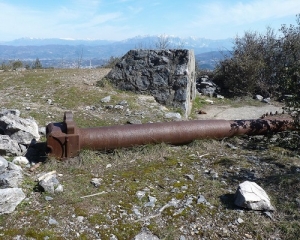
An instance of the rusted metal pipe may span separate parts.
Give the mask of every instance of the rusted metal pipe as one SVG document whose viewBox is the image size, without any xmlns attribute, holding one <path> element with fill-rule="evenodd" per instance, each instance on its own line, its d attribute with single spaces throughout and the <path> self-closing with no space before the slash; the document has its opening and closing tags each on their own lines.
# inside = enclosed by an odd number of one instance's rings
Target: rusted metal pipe
<svg viewBox="0 0 300 240">
<path fill-rule="evenodd" d="M 289 130 L 293 130 L 294 126 L 291 118 L 271 119 L 239 120 L 203 120 L 179 121 L 160 123 L 135 124 L 131 125 L 121 125 L 92 128 L 78 128 L 73 120 L 73 116 L 71 112 L 65 112 L 63 122 L 49 124 L 46 129 L 47 133 L 47 146 L 49 150 L 49 155 L 62 159 L 76 156 L 81 149 L 104 150 L 148 144 L 159 143 L 165 143 L 177 145 L 181 144 L 185 144 L 197 139 L 213 138 L 218 139 L 240 135 L 262 135 L 271 132 L 277 132 Z"/>
</svg>

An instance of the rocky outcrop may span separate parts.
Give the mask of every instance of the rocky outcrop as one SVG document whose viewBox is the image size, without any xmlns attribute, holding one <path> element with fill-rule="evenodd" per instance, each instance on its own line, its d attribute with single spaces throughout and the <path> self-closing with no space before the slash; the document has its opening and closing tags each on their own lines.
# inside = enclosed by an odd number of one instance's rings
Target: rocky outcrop
<svg viewBox="0 0 300 240">
<path fill-rule="evenodd" d="M 25 119 L 20 117 L 20 111 L 13 109 L 5 109 L 0 112 L 0 155 L 21 155 L 26 148 L 25 146 L 30 144 L 34 138 L 37 142 L 40 138 L 39 131 L 37 123 L 32 119 Z"/>
<path fill-rule="evenodd" d="M 183 109 L 187 118 L 191 110 L 191 102 L 195 97 L 196 92 L 195 75 L 195 63 L 194 52 L 191 50 L 175 49 L 177 50 L 131 50 L 120 60 L 107 76 L 110 81 L 120 89 L 133 91 L 138 93 L 151 95 L 161 104 L 178 108 Z"/>
</svg>

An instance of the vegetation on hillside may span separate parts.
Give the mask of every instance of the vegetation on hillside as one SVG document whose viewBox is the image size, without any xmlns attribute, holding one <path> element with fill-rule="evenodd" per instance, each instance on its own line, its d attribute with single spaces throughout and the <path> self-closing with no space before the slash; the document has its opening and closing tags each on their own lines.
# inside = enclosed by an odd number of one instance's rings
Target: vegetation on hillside
<svg viewBox="0 0 300 240">
<path fill-rule="evenodd" d="M 6 62 L 2 62 L 1 67 L 0 65 L 0 70 L 9 71 L 16 70 L 24 68 L 28 70 L 29 69 L 42 69 L 43 67 L 38 57 L 34 62 L 23 61 L 19 60 L 13 60 Z"/>
<path fill-rule="evenodd" d="M 300 14 L 296 16 L 296 25 L 291 24 L 289 25 L 283 24 L 280 30 L 281 35 L 277 36 L 274 30 L 268 27 L 265 33 L 252 32 L 248 31 L 241 37 L 237 36 L 230 57 L 220 61 L 213 73 L 214 82 L 220 87 L 222 94 L 228 97 L 236 97 L 253 96 L 257 94 L 267 97 L 271 97 L 280 100 L 285 100 L 288 112 L 295 117 L 295 120 L 299 122 L 300 96 Z"/>
<path fill-rule="evenodd" d="M 273 96 L 277 96 L 287 94 L 291 94 L 297 97 L 297 90 L 299 89 L 300 65 L 300 15 L 296 15 L 296 21 L 297 25 L 282 25 L 280 30 L 281 34 L 277 36 L 274 30 L 268 27 L 265 33 L 251 32 L 245 32 L 244 36 L 240 37 L 237 36 L 231 53 L 231 57 L 219 62 L 214 72 L 214 81 L 223 89 L 223 94 L 229 97 L 260 94 L 266 97 Z"/>
</svg>

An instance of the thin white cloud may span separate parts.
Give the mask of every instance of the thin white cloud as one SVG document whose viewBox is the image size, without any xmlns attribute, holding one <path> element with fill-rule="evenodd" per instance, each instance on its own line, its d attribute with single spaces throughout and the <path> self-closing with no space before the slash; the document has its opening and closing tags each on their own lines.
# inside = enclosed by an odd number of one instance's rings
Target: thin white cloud
<svg viewBox="0 0 300 240">
<path fill-rule="evenodd" d="M 78 30 L 82 30 L 90 28 L 90 29 L 101 26 L 102 25 L 105 23 L 108 23 L 115 20 L 120 19 L 118 18 L 122 15 L 119 13 L 110 13 L 106 14 L 98 15 L 87 17 L 89 18 L 85 21 L 79 24 L 74 25 L 71 22 L 69 27 L 75 26 L 72 28 L 76 28 Z"/>
<path fill-rule="evenodd" d="M 198 9 L 201 9 L 202 14 L 193 21 L 195 25 L 201 25 L 205 24 L 216 25 L 220 25 L 231 24 L 240 25 L 257 22 L 263 20 L 274 18 L 279 18 L 292 15 L 296 15 L 299 11 L 300 7 L 300 1 L 290 0 L 258 0 L 254 1 L 250 1 L 246 3 L 241 2 L 233 3 L 229 4 L 225 2 L 215 2 L 198 5 Z"/>
<path fill-rule="evenodd" d="M 96 9 L 89 6 L 85 8 L 81 5 L 84 1 L 77 0 L 75 5 L 71 7 L 63 6 L 60 7 L 54 11 L 38 11 L 22 7 L 22 9 L 8 4 L 4 4 L 0 2 L 0 8 L 2 12 L 0 15 L 0 32 L 1 40 L 6 40 L 6 36 L 8 36 L 12 39 L 22 37 L 41 37 L 45 38 L 54 37 L 77 38 L 85 38 L 90 37 L 92 31 L 97 31 L 101 25 L 113 22 L 122 19 L 122 13 L 118 12 L 107 12 L 104 14 L 97 14 Z M 98 5 L 101 1 L 94 1 L 94 6 Z"/>
<path fill-rule="evenodd" d="M 124 39 L 132 36 L 165 33 L 180 36 L 197 36 L 217 39 L 227 37 L 234 37 L 236 33 L 252 29 L 260 31 L 257 27 L 266 27 L 270 21 L 276 27 L 280 26 L 278 22 L 284 19 L 288 21 L 300 11 L 300 1 L 296 0 L 233 0 L 229 1 L 217 0 L 206 1 L 190 0 L 182 2 L 176 1 L 170 6 L 163 0 L 146 1 L 128 0 L 92 0 L 88 2 L 84 0 L 74 0 L 68 5 L 62 2 L 57 5 L 53 4 L 50 9 L 33 7 L 28 4 L 14 5 L 7 0 L 0 0 L 0 41 L 23 37 L 39 37 L 43 38 L 56 37 L 73 38 Z M 181 17 L 184 12 L 186 16 Z"/>
<path fill-rule="evenodd" d="M 54 18 L 48 18 L 44 15 L 37 11 L 35 11 L 29 8 L 24 7 L 20 8 L 5 4 L 0 3 L 1 14 L 0 15 L 0 35 L 5 38 L 7 34 L 11 37 L 22 35 L 23 36 L 28 36 L 34 31 L 39 32 L 37 31 L 42 30 L 42 27 L 46 28 L 55 21 Z"/>
<path fill-rule="evenodd" d="M 163 4 L 161 2 L 155 1 L 156 2 L 151 2 L 152 7 L 153 6 L 157 6 Z"/>
<path fill-rule="evenodd" d="M 128 6 L 128 10 L 133 14 L 137 14 L 141 12 L 141 10 L 142 12 L 144 8 L 140 7 L 130 6 Z"/>
</svg>

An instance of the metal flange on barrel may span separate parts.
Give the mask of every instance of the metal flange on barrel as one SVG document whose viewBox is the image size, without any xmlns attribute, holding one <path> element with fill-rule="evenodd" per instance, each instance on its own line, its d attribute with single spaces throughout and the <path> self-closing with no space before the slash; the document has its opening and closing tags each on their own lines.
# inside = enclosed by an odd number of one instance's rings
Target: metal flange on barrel
<svg viewBox="0 0 300 240">
<path fill-rule="evenodd" d="M 73 120 L 73 116 L 71 112 L 65 112 L 64 117 L 64 121 L 57 123 L 51 123 L 47 125 L 46 130 L 47 143 L 48 155 L 55 157 L 59 159 L 64 159 L 69 157 L 73 157 L 78 155 L 80 148 L 80 144 L 78 130 Z"/>
</svg>

